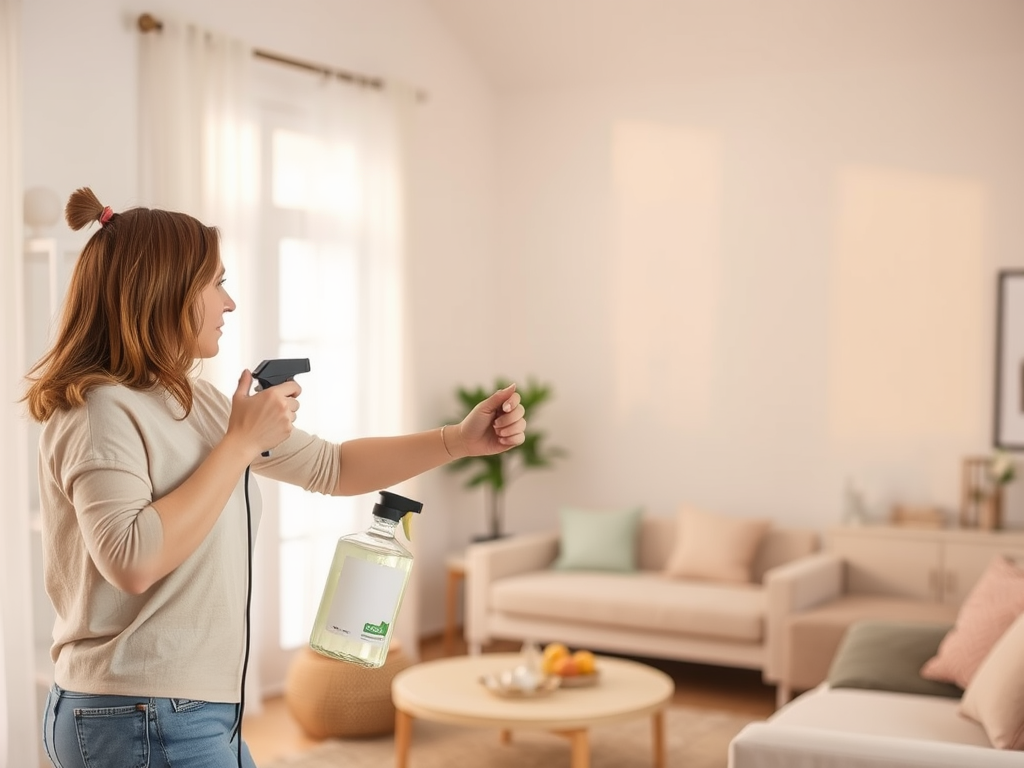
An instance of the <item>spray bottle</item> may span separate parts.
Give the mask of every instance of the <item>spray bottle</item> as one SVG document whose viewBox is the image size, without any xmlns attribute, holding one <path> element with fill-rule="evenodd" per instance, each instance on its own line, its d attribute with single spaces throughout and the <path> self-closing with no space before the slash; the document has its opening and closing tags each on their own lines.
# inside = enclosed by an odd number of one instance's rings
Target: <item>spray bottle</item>
<svg viewBox="0 0 1024 768">
<path fill-rule="evenodd" d="M 382 490 L 373 510 L 373 524 L 365 531 L 341 537 L 338 542 L 309 642 L 313 650 L 330 657 L 372 668 L 381 667 L 386 660 L 395 618 L 398 613 L 413 563 L 413 555 L 395 539 L 395 526 L 402 520 L 408 538 L 410 513 L 421 513 L 422 503 Z"/>
</svg>

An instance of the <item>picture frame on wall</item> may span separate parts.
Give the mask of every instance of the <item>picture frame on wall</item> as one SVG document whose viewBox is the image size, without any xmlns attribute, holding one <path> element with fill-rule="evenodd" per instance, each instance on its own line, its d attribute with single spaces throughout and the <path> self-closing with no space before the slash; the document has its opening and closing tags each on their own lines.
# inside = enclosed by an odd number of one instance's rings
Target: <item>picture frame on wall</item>
<svg viewBox="0 0 1024 768">
<path fill-rule="evenodd" d="M 1024 451 L 1024 270 L 1002 270 L 998 273 L 997 292 L 996 346 L 996 360 L 994 406 L 994 431 L 993 444 L 996 449 L 1007 451 Z"/>
</svg>

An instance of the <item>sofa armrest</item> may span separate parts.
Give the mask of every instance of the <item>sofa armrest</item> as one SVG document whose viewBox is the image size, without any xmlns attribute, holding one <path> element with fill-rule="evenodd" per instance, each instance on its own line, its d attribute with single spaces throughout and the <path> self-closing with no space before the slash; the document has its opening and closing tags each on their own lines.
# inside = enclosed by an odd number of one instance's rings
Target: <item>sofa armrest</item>
<svg viewBox="0 0 1024 768">
<path fill-rule="evenodd" d="M 559 532 L 553 531 L 536 534 L 519 535 L 503 539 L 473 544 L 467 548 L 466 557 L 465 602 L 465 634 L 470 645 L 482 645 L 490 640 L 487 624 L 490 591 L 495 581 L 516 574 L 545 569 L 553 563 L 559 552 Z"/>
<path fill-rule="evenodd" d="M 964 768 L 1008 768 L 1022 764 L 1019 752 L 956 743 L 866 735 L 849 732 L 829 731 L 816 728 L 777 725 L 769 722 L 757 722 L 746 725 L 729 744 L 728 768 Z"/>
<path fill-rule="evenodd" d="M 788 633 L 786 627 L 789 618 L 795 614 L 839 597 L 844 590 L 844 562 L 839 556 L 831 552 L 819 552 L 796 559 L 767 571 L 763 581 L 766 597 L 765 656 L 764 677 L 767 682 L 779 681 L 788 648 Z"/>
</svg>

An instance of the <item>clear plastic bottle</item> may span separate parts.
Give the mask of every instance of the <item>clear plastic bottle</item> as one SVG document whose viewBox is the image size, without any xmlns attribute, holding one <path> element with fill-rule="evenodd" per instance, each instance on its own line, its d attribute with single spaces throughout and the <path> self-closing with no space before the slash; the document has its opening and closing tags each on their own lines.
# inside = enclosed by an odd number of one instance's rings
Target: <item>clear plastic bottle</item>
<svg viewBox="0 0 1024 768">
<path fill-rule="evenodd" d="M 380 500 L 374 507 L 373 525 L 366 531 L 341 537 L 338 542 L 309 642 L 312 649 L 326 656 L 373 668 L 380 667 L 385 663 L 396 617 L 398 613 L 413 563 L 413 555 L 395 539 L 395 526 L 407 513 L 421 513 L 422 503 L 382 490 Z"/>
</svg>

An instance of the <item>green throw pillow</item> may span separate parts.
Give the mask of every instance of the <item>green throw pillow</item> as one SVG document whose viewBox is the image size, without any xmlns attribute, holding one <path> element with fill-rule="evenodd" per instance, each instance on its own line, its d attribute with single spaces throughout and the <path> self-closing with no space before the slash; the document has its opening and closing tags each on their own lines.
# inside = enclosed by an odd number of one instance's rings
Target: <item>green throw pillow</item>
<svg viewBox="0 0 1024 768">
<path fill-rule="evenodd" d="M 560 554 L 554 564 L 555 569 L 573 570 L 636 571 L 637 551 L 637 536 L 641 512 L 640 508 L 609 511 L 595 511 L 564 507 L 560 511 L 561 525 Z"/>
<path fill-rule="evenodd" d="M 920 674 L 921 667 L 936 654 L 939 644 L 951 628 L 952 624 L 939 624 L 874 620 L 862 620 L 851 625 L 845 633 L 830 667 L 827 680 L 832 688 L 856 688 L 960 698 L 963 692 L 957 685 L 925 679 Z"/>
</svg>

